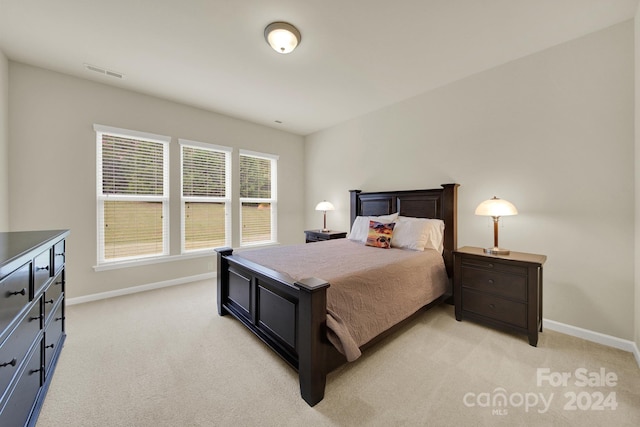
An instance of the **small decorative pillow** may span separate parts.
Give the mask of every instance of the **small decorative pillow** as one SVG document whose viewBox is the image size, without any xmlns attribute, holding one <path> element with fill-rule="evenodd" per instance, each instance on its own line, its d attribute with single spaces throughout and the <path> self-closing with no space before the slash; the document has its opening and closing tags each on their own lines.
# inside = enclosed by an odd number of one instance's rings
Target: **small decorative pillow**
<svg viewBox="0 0 640 427">
<path fill-rule="evenodd" d="M 366 241 L 366 245 L 375 247 L 384 248 L 391 248 L 391 242 L 394 226 L 395 228 L 395 223 L 383 223 L 371 220 L 369 224 L 369 229 L 368 236 Z"/>
</svg>

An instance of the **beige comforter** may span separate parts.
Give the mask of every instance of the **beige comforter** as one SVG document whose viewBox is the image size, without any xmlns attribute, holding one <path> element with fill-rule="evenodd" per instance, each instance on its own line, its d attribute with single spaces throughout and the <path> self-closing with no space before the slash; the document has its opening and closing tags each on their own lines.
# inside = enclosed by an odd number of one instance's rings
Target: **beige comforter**
<svg viewBox="0 0 640 427">
<path fill-rule="evenodd" d="M 236 255 L 287 275 L 295 281 L 310 277 L 316 277 L 330 282 L 327 294 L 327 316 L 328 338 L 349 361 L 357 359 L 361 353 L 359 347 L 386 330 L 413 314 L 420 308 L 441 296 L 446 290 L 448 282 L 442 255 L 433 249 L 422 252 L 399 249 L 384 249 L 371 247 L 345 239 L 340 239 L 307 244 L 275 247 L 238 252 Z"/>
</svg>

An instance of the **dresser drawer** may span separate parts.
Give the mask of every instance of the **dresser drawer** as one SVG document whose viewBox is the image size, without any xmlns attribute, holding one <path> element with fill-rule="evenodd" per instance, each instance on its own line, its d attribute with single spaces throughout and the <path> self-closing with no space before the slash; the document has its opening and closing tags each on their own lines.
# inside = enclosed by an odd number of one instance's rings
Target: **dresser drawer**
<svg viewBox="0 0 640 427">
<path fill-rule="evenodd" d="M 54 266 L 53 271 L 57 274 L 65 264 L 65 240 L 62 240 L 54 245 L 53 252 L 53 262 Z"/>
<path fill-rule="evenodd" d="M 50 250 L 47 250 L 36 257 L 34 261 L 34 293 L 32 298 L 36 296 L 47 282 L 50 278 L 52 269 L 51 267 Z"/>
<path fill-rule="evenodd" d="M 64 270 L 57 275 L 51 283 L 46 289 L 43 295 L 43 306 L 45 323 L 49 323 L 49 318 L 51 315 L 54 308 L 59 301 L 63 293 L 64 289 Z"/>
<path fill-rule="evenodd" d="M 463 287 L 472 288 L 479 291 L 483 291 L 495 295 L 516 299 L 523 301 L 527 301 L 527 276 L 515 274 L 492 269 L 482 269 L 469 267 L 464 264 L 461 268 L 461 282 Z"/>
<path fill-rule="evenodd" d="M 35 303 L 29 312 L 22 319 L 18 325 L 0 346 L 0 392 L 4 391 L 15 375 L 21 362 L 24 358 L 37 336 L 41 328 L 40 305 Z"/>
<path fill-rule="evenodd" d="M 508 324 L 522 328 L 527 328 L 527 308 L 526 304 L 517 302 L 486 294 L 472 291 L 467 289 L 462 289 L 462 310 L 492 319 L 507 323 Z"/>
<path fill-rule="evenodd" d="M 41 370 L 40 343 L 32 348 L 25 366 L 15 387 L 5 401 L 0 410 L 0 426 L 24 426 L 33 409 L 39 389 L 41 385 Z"/>
<path fill-rule="evenodd" d="M 0 343 L 5 335 L 6 329 L 13 322 L 16 317 L 25 307 L 29 301 L 30 275 L 32 264 L 28 263 L 0 281 Z"/>
<path fill-rule="evenodd" d="M 44 362 L 46 376 L 49 376 L 50 365 L 51 359 L 58 349 L 61 342 L 60 339 L 62 336 L 64 328 L 63 309 L 63 305 L 59 304 L 51 320 L 48 324 L 45 331 L 45 364 Z"/>
</svg>

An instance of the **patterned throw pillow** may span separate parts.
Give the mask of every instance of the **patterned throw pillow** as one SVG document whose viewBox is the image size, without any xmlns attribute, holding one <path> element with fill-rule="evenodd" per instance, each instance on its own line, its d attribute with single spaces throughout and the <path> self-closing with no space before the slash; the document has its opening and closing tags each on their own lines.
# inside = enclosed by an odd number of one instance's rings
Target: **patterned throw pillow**
<svg viewBox="0 0 640 427">
<path fill-rule="evenodd" d="M 391 242 L 394 226 L 395 228 L 395 223 L 389 223 L 387 224 L 371 220 L 369 223 L 369 230 L 366 242 L 366 245 L 375 247 L 384 248 L 391 248 Z"/>
</svg>

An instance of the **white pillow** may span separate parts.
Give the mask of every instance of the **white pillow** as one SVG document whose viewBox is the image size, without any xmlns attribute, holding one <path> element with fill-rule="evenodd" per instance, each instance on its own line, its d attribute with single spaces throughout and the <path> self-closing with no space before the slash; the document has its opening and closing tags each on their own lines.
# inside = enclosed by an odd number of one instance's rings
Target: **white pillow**
<svg viewBox="0 0 640 427">
<path fill-rule="evenodd" d="M 398 213 L 392 213 L 394 214 L 379 216 L 357 216 L 351 228 L 351 231 L 348 237 L 349 240 L 365 243 L 369 232 L 369 221 L 372 220 L 387 224 L 395 221 L 398 217 Z"/>
<path fill-rule="evenodd" d="M 400 216 L 396 221 L 392 241 L 392 247 L 404 248 L 421 251 L 428 249 L 435 249 L 441 254 L 443 250 L 444 224 L 442 220 L 435 219 L 417 218 Z"/>
</svg>

